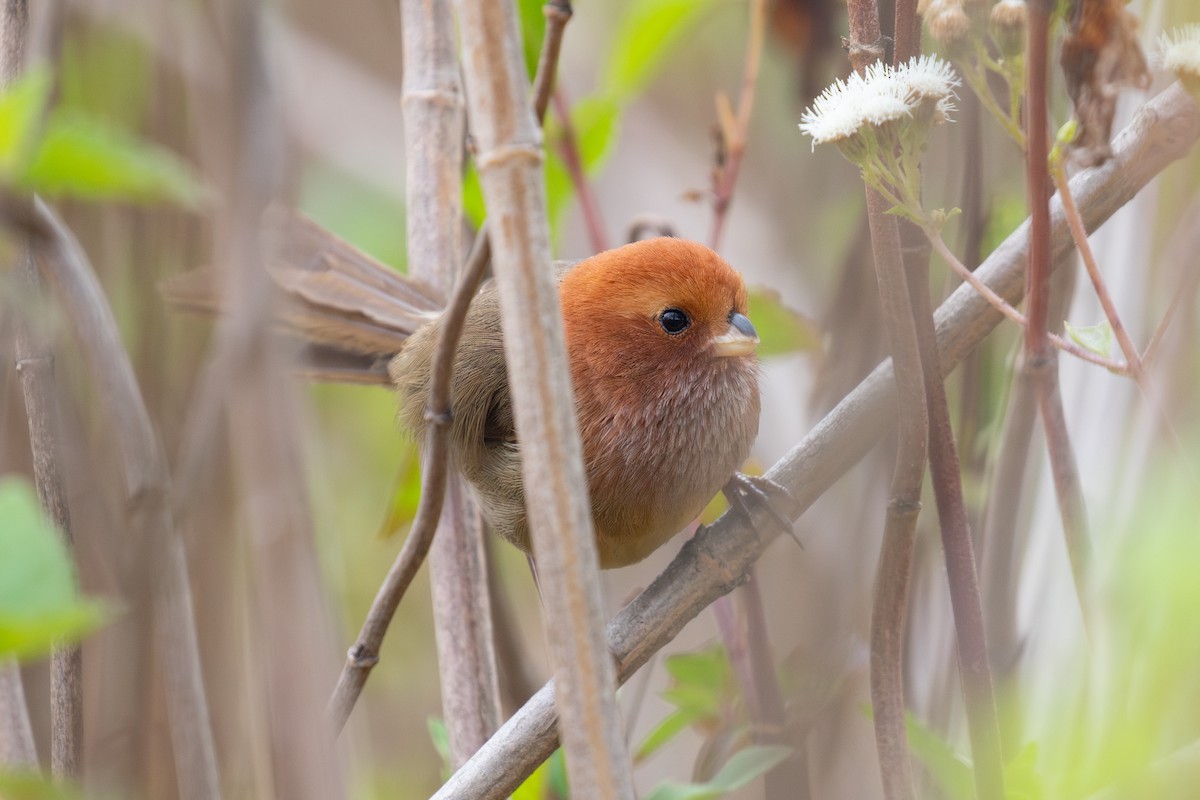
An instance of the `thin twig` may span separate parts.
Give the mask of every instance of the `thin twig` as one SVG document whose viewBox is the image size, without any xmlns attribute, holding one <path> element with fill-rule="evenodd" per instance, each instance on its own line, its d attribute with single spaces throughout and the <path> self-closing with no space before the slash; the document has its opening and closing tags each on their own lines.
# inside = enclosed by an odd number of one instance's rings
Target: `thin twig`
<svg viewBox="0 0 1200 800">
<path fill-rule="evenodd" d="M 1060 159 L 1049 170 L 1064 210 L 1077 249 L 1083 261 L 1102 308 L 1124 356 L 1130 375 L 1139 382 L 1142 372 L 1142 363 L 1138 352 L 1121 320 L 1118 312 L 1101 274 L 1073 199 L 1063 164 Z"/>
<path fill-rule="evenodd" d="M 739 514 L 728 514 L 690 540 L 661 575 L 609 623 L 609 648 L 617 662 L 619 680 L 626 680 L 711 603 L 740 584 L 747 569 L 779 533 L 762 512 L 759 526 L 747 523 Z M 1114 159 L 1078 174 L 1071 183 L 1088 230 L 1095 230 L 1170 163 L 1184 155 L 1200 136 L 1200 110 L 1185 91 L 1175 85 L 1143 107 L 1138 116 L 1114 143 Z M 830 412 L 789 453 L 769 470 L 766 476 L 788 489 L 796 500 L 798 517 L 872 448 L 894 420 L 894 382 L 890 360 L 882 364 Z M 498 730 L 497 734 L 433 796 L 438 800 L 506 798 L 558 745 L 554 682 L 549 683 Z M 936 316 L 943 375 L 952 370 L 1000 323 L 1002 316 L 968 286 L 960 286 L 940 307 Z M 1029 227 L 1023 224 L 977 270 L 981 279 L 1009 302 L 1019 302 L 1023 292 Z M 1060 213 L 1054 221 L 1054 249 L 1057 257 L 1070 247 L 1070 236 Z"/>
<path fill-rule="evenodd" d="M 428 418 L 430 422 L 424 451 L 425 455 L 420 501 L 406 541 L 375 597 L 355 643 L 350 649 L 328 706 L 335 731 L 341 731 L 363 688 L 372 668 L 378 663 L 380 646 L 396 609 L 429 550 L 441 515 L 441 508 L 446 489 L 448 458 L 446 439 L 450 417 L 450 382 L 454 356 L 469 306 L 488 265 L 490 249 L 486 228 L 481 228 L 472 251 L 441 320 L 432 363 Z"/>
<path fill-rule="evenodd" d="M 442 318 L 431 366 L 430 421 L 425 450 L 421 497 L 408 537 L 375 597 L 355 643 L 350 650 L 328 705 L 335 731 L 341 731 L 363 688 L 371 670 L 378 662 L 380 646 L 396 609 L 429 550 L 444 499 L 448 458 L 445 439 L 446 425 L 439 422 L 448 419 L 451 376 L 454 356 L 468 308 L 491 259 L 491 245 L 486 223 L 477 232 L 473 247 Z M 533 106 L 539 122 L 543 119 L 549 104 L 565 25 L 571 16 L 569 3 L 549 3 L 544 8 L 547 25 L 542 51 L 533 85 Z"/>
<path fill-rule="evenodd" d="M 562 130 L 558 143 L 560 152 L 578 199 L 592 250 L 597 253 L 608 249 L 606 229 L 600 210 L 598 201 L 587 180 L 573 124 L 570 117 L 570 107 L 561 89 L 556 89 L 553 93 L 552 100 L 555 112 Z"/>
<path fill-rule="evenodd" d="M 884 796 L 890 800 L 916 797 L 905 723 L 904 676 L 904 641 L 917 519 L 920 511 L 929 435 L 926 397 L 918 341 L 901 248 L 898 219 L 887 212 L 894 205 L 878 191 L 867 186 L 867 209 L 880 302 L 895 369 L 898 434 L 896 455 L 875 582 L 870 631 L 870 680 L 874 729 Z M 850 61 L 860 75 L 883 55 L 882 38 L 875 0 L 850 0 Z"/>
<path fill-rule="evenodd" d="M 40 503 L 74 557 L 74 541 L 61 462 L 62 455 L 53 352 L 45 331 L 39 331 L 34 320 L 19 313 L 14 321 L 15 353 L 28 421 L 35 482 Z M 78 642 L 54 647 L 51 664 L 51 771 L 56 777 L 78 779 L 80 775 L 83 725 L 82 652 Z M 9 0 L 0 9 L 0 81 L 8 87 L 20 76 L 25 56 L 28 25 L 27 0 Z M 40 279 L 32 253 L 33 241 L 30 233 L 19 238 L 17 258 L 28 305 L 37 308 L 41 299 Z M 27 215 L 32 213 L 32 205 L 27 197 L 15 200 Z"/>
<path fill-rule="evenodd" d="M 1026 152 L 1026 180 L 1031 220 L 1031 242 L 1028 277 L 1028 323 L 1025 330 L 1025 357 L 1029 368 L 1033 371 L 1074 583 L 1082 607 L 1090 550 L 1087 516 L 1059 390 L 1057 358 L 1048 335 L 1049 276 L 1051 268 L 1050 181 L 1047 172 L 1049 153 L 1047 86 L 1048 74 L 1050 0 L 1034 0 L 1028 4 Z"/>
<path fill-rule="evenodd" d="M 717 100 L 719 125 L 724 149 L 724 162 L 717 165 L 714 176 L 713 218 L 709 246 L 715 250 L 719 249 L 723 232 L 746 145 L 760 66 L 766 20 L 766 0 L 753 0 L 750 4 L 750 17 L 744 69 L 736 116 L 729 114 L 727 97 L 719 93 Z"/>
</svg>

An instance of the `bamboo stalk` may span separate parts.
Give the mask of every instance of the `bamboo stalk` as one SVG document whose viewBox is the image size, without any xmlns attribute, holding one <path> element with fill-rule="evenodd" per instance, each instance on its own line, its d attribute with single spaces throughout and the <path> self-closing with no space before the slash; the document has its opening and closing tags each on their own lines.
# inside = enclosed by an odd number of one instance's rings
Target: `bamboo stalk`
<svg viewBox="0 0 1200 800">
<path fill-rule="evenodd" d="M 534 551 L 539 566 L 549 642 L 557 681 L 564 688 L 559 697 L 564 747 L 574 795 L 583 798 L 633 798 L 631 770 L 619 724 L 613 664 L 604 635 L 598 564 L 556 282 L 550 256 L 539 132 L 530 108 L 515 7 L 510 3 L 458 0 L 464 71 L 479 175 L 490 218 L 494 267 L 502 311 L 503 334 L 517 429 L 522 446 L 523 481 Z"/>
<path fill-rule="evenodd" d="M 457 37 L 450 3 L 401 0 L 404 70 L 402 105 L 405 126 L 407 259 L 408 273 L 424 280 L 444 295 L 449 295 L 462 264 L 461 243 L 462 171 L 465 110 L 457 57 Z M 500 723 L 499 686 L 492 628 L 482 520 L 461 476 L 452 473 L 448 480 L 440 521 L 428 556 L 443 713 L 454 766 L 460 765 L 489 738 Z"/>
</svg>

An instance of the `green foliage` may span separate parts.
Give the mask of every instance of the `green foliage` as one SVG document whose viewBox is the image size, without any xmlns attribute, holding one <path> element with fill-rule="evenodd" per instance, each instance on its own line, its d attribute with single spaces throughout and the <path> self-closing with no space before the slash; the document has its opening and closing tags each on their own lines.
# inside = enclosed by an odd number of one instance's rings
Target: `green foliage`
<svg viewBox="0 0 1200 800">
<path fill-rule="evenodd" d="M 389 538 L 403 530 L 414 520 L 420 500 L 423 477 L 418 456 L 415 447 L 408 447 L 394 483 L 391 497 L 385 517 L 381 523 L 378 533 L 378 538 Z"/>
<path fill-rule="evenodd" d="M 787 307 L 777 292 L 767 288 L 757 288 L 750 291 L 749 300 L 752 320 L 760 338 L 759 355 L 765 357 L 802 352 L 819 352 L 821 343 L 820 334 L 815 324 L 805 316 Z"/>
<path fill-rule="evenodd" d="M 75 786 L 52 780 L 38 773 L 0 773 L 0 797 L 4 800 L 78 800 L 84 796 Z"/>
<path fill-rule="evenodd" d="M 70 109 L 49 109 L 51 81 L 46 70 L 34 68 L 0 94 L 0 181 L 13 190 L 86 199 L 117 199 L 143 202 L 163 200 L 188 205 L 198 203 L 201 193 L 189 170 L 170 152 L 139 139 L 98 118 Z"/>
<path fill-rule="evenodd" d="M 554 798 L 566 800 L 570 797 L 563 751 L 559 748 L 524 781 L 513 793 L 512 800 L 550 800 Z"/>
<path fill-rule="evenodd" d="M 1075 327 L 1069 322 L 1064 321 L 1064 327 L 1070 338 L 1085 349 L 1104 357 L 1109 357 L 1112 350 L 1113 334 L 1110 324 L 1106 321 L 1091 326 L 1081 327 Z"/>
<path fill-rule="evenodd" d="M 59 641 L 78 639 L 101 623 L 105 614 L 99 604 L 81 599 L 77 593 L 71 560 L 57 533 L 41 514 L 35 495 L 26 480 L 11 478 L 0 479 L 0 658 L 9 657 L 29 658 L 43 656 Z"/>
<path fill-rule="evenodd" d="M 444 722 L 440 717 L 430 716 L 427 720 L 427 726 L 430 738 L 441 759 L 443 781 L 448 780 L 453 771 L 453 761 L 448 732 Z"/>
<path fill-rule="evenodd" d="M 717 729 L 727 715 L 726 710 L 735 691 L 732 673 L 725 650 L 719 644 L 699 651 L 672 655 L 666 659 L 665 665 L 673 683 L 661 696 L 677 709 L 658 724 L 635 751 L 635 762 L 644 760 L 671 741 L 684 730 L 692 726 L 705 730 Z"/>
<path fill-rule="evenodd" d="M 736 752 L 712 779 L 701 783 L 681 784 L 667 781 L 659 785 L 647 796 L 646 800 L 711 800 L 743 787 L 784 761 L 792 754 L 791 748 L 780 746 L 764 746 L 752 745 Z"/>
<path fill-rule="evenodd" d="M 664 62 L 672 47 L 679 42 L 712 6 L 711 0 L 634 0 L 628 7 L 615 36 L 605 76 L 605 92 L 623 104 L 644 89 Z"/>
</svg>

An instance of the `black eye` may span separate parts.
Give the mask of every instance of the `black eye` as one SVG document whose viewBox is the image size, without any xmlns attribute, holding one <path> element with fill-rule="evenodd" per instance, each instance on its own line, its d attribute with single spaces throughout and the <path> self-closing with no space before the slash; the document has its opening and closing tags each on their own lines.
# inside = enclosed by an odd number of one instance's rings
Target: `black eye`
<svg viewBox="0 0 1200 800">
<path fill-rule="evenodd" d="M 662 312 L 659 317 L 659 321 L 661 326 L 665 332 L 671 335 L 675 335 L 680 333 L 687 329 L 690 325 L 691 321 L 688 315 L 684 311 L 674 308 L 669 308 Z"/>
</svg>

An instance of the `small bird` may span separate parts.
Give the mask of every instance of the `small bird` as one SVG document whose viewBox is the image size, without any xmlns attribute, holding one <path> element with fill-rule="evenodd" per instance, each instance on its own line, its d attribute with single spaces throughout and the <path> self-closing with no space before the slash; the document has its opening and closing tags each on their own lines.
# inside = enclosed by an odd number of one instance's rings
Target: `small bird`
<svg viewBox="0 0 1200 800">
<path fill-rule="evenodd" d="M 682 529 L 734 478 L 756 438 L 760 411 L 756 332 L 748 317 L 747 294 L 741 275 L 709 248 L 688 240 L 664 237 L 632 243 L 586 259 L 559 271 L 559 294 L 601 568 L 621 567 L 640 561 Z M 434 347 L 440 324 L 439 299 L 428 288 L 377 263 L 303 219 L 292 221 L 297 245 L 269 270 L 289 298 L 281 315 L 285 327 L 317 345 L 310 353 L 314 376 L 365 382 L 381 381 L 383 363 L 399 398 L 400 422 L 423 444 Z M 498 293 L 490 282 L 480 289 L 469 309 L 455 359 L 451 390 L 452 419 L 448 432 L 451 462 L 474 490 L 489 528 L 527 553 L 531 552 L 517 436 L 503 350 Z M 163 291 L 172 303 L 196 310 L 216 312 L 211 277 L 201 282 L 191 273 L 167 283 Z M 731 493 L 736 500 L 747 488 L 742 475 L 742 485 Z"/>
</svg>

